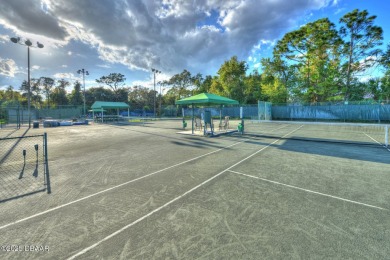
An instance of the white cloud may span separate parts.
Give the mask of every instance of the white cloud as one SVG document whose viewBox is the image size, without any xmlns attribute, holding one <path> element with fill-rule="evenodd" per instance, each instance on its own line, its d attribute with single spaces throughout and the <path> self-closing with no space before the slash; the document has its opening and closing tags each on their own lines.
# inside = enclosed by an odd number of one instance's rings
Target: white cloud
<svg viewBox="0 0 390 260">
<path fill-rule="evenodd" d="M 295 25 L 295 21 L 303 15 L 338 2 L 334 0 L 292 0 L 288 1 L 278 0 L 203 0 L 195 1 L 173 0 L 148 1 L 100 0 L 45 0 L 39 1 L 20 0 L 16 1 L 5 1 L 0 9 L 0 25 L 17 33 L 34 36 L 34 38 L 45 43 L 45 49 L 41 53 L 47 56 L 63 52 L 69 55 L 64 59 L 87 57 L 83 66 L 90 67 L 95 66 L 99 61 L 76 49 L 63 51 L 65 47 L 83 43 L 83 47 L 88 47 L 106 65 L 96 65 L 108 69 L 118 63 L 132 70 L 149 71 L 151 67 L 159 67 L 169 75 L 187 69 L 194 73 L 213 74 L 223 61 L 236 54 L 241 59 L 246 59 L 252 50 L 274 42 L 284 32 Z"/>
<path fill-rule="evenodd" d="M 0 35 L 0 41 L 1 43 L 5 43 L 10 41 L 10 39 L 8 35 Z"/>
<path fill-rule="evenodd" d="M 335 15 L 340 14 L 340 13 L 345 12 L 345 8 L 338 8 L 334 13 Z"/>
<path fill-rule="evenodd" d="M 15 60 L 9 59 L 1 59 L 0 57 L 0 75 L 6 76 L 9 77 L 15 77 L 15 73 L 17 72 L 17 67 L 14 61 Z"/>
<path fill-rule="evenodd" d="M 362 68 L 368 67 L 370 68 L 377 62 L 378 58 L 379 57 L 373 56 L 370 56 L 366 57 L 366 58 L 359 61 L 359 66 Z"/>
<path fill-rule="evenodd" d="M 96 66 L 103 68 L 108 68 L 106 69 L 111 68 L 111 66 L 107 64 L 100 64 Z"/>
<path fill-rule="evenodd" d="M 34 35 L 40 35 L 56 39 L 63 39 L 68 36 L 66 31 L 60 24 L 58 19 L 55 15 L 42 11 L 41 5 L 40 1 L 19 0 L 17 1 L 2 1 L 1 11 L 0 9 L 2 19 L 1 19 L 0 23 L 5 25 L 5 27 L 11 29 L 16 32 L 21 32 L 19 33 L 28 32 Z"/>
<path fill-rule="evenodd" d="M 74 74 L 72 73 L 57 73 L 53 75 L 53 78 L 56 79 L 74 80 L 75 78 Z"/>
<path fill-rule="evenodd" d="M 252 47 L 254 48 L 252 49 L 256 50 L 260 50 L 261 48 L 261 44 L 258 44 Z"/>
</svg>

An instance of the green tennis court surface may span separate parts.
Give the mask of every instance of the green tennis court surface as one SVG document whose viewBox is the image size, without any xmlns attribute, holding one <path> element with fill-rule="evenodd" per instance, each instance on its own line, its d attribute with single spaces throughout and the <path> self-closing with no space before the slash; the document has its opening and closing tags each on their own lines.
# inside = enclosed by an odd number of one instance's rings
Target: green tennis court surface
<svg viewBox="0 0 390 260">
<path fill-rule="evenodd" d="M 309 141 L 287 136 L 310 133 L 304 124 L 259 129 L 245 122 L 248 135 L 233 134 L 215 138 L 186 136 L 176 134 L 181 128 L 181 121 L 166 121 L 162 125 L 152 121 L 146 126 L 137 122 L 124 125 L 96 125 L 29 130 L 36 134 L 48 132 L 49 161 L 52 194 L 40 193 L 18 199 L 0 203 L 0 259 L 192 259 L 280 259 L 291 258 L 386 259 L 390 253 L 390 233 L 387 229 L 390 225 L 390 152 L 381 144 L 359 145 L 367 139 L 354 139 L 352 143 Z M 329 129 L 308 138 L 336 139 Z"/>
</svg>

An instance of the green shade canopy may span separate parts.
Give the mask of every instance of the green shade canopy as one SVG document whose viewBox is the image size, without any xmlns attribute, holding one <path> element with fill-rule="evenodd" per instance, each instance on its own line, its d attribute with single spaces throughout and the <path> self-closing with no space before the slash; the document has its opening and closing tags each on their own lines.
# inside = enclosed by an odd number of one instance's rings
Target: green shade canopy
<svg viewBox="0 0 390 260">
<path fill-rule="evenodd" d="M 92 110 L 95 111 L 101 110 L 104 109 L 117 109 L 127 108 L 131 107 L 127 104 L 123 102 L 112 102 L 96 101 L 91 107 Z"/>
<path fill-rule="evenodd" d="M 239 102 L 235 100 L 213 94 L 207 93 L 202 93 L 197 95 L 175 101 L 175 104 L 179 105 L 200 104 L 227 104 L 225 105 L 234 104 L 239 104 Z"/>
</svg>

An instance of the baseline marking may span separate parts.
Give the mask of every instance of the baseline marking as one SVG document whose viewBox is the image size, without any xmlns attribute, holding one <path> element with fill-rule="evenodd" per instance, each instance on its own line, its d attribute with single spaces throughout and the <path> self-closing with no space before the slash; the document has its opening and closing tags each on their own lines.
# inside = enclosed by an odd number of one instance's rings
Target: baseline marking
<svg viewBox="0 0 390 260">
<path fill-rule="evenodd" d="M 279 185 L 285 186 L 291 188 L 296 189 L 310 193 L 311 193 L 336 199 L 360 205 L 377 209 L 389 211 L 389 209 L 384 208 L 368 204 L 343 198 L 336 196 L 331 195 L 306 189 L 291 185 L 282 183 L 259 177 L 234 171 L 230 170 L 228 171 L 236 174 L 241 175 L 252 178 Z"/>
<path fill-rule="evenodd" d="M 66 203 L 61 205 L 33 215 L 7 224 L 2 226 L 0 226 L 0 230 L 8 227 L 25 221 L 45 214 L 65 207 L 76 203 L 90 198 L 101 194 L 118 188 L 123 186 L 140 180 L 151 176 L 166 170 L 179 166 L 184 164 L 198 159 L 223 150 L 244 142 L 246 141 L 240 141 L 242 142 L 237 142 L 225 147 L 196 157 L 182 162 L 165 168 L 148 174 L 140 177 L 120 184 L 104 190 L 98 192 L 79 199 Z"/>
<path fill-rule="evenodd" d="M 228 171 L 232 168 L 236 166 L 254 156 L 267 148 L 280 140 L 286 136 L 300 129 L 303 125 L 285 135 L 279 139 L 276 140 L 264 147 L 236 163 L 208 179 L 179 196 L 161 206 L 157 208 L 145 215 L 139 218 L 133 222 L 125 226 L 92 245 L 84 249 L 68 258 L 68 260 L 72 260 L 80 256 L 93 249 L 105 241 L 106 241 L 138 223 L 171 204 L 185 196 L 195 190 L 201 187 L 219 176 Z"/>
</svg>

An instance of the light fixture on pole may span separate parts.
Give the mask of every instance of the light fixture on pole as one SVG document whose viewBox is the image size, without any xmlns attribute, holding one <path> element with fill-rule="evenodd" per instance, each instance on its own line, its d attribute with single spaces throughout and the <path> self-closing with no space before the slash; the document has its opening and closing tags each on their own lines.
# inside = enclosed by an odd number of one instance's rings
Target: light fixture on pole
<svg viewBox="0 0 390 260">
<path fill-rule="evenodd" d="M 44 45 L 38 42 L 37 42 L 36 46 L 33 46 L 32 42 L 28 39 L 23 42 L 22 41 L 20 37 L 13 37 L 9 39 L 14 43 L 17 43 L 21 45 L 27 46 L 27 50 L 28 70 L 28 112 L 29 128 L 31 128 L 31 95 L 30 68 L 30 47 L 44 48 Z"/>
<path fill-rule="evenodd" d="M 83 88 L 84 104 L 83 110 L 84 112 L 84 116 L 86 116 L 86 103 L 85 88 L 85 75 L 89 75 L 89 72 L 83 68 L 83 69 L 78 70 L 77 72 L 78 74 L 82 74 L 83 78 Z"/>
<path fill-rule="evenodd" d="M 162 72 L 156 69 L 152 68 L 152 71 L 154 75 L 154 94 L 153 92 L 154 96 L 153 94 L 154 98 L 154 119 L 156 116 L 156 91 L 155 89 L 156 85 L 155 87 L 156 75 L 157 73 L 161 73 Z"/>
</svg>

